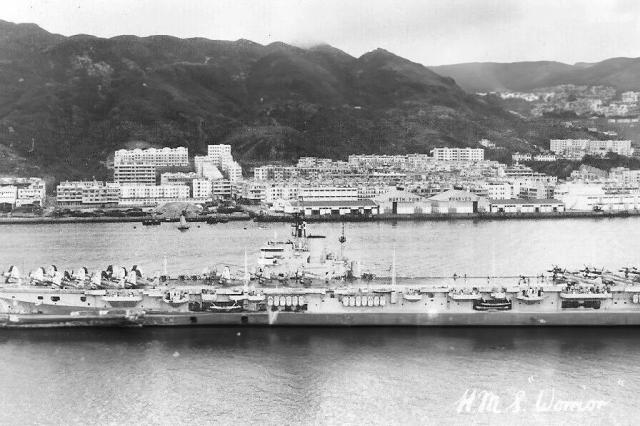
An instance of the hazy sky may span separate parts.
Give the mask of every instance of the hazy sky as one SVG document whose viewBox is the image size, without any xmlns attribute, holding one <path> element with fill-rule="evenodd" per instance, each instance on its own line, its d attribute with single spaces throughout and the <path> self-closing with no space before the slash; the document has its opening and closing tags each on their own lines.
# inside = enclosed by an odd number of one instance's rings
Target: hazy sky
<svg viewBox="0 0 640 426">
<path fill-rule="evenodd" d="M 325 42 L 356 56 L 379 47 L 427 65 L 480 61 L 558 60 L 564 62 L 595 61 L 618 56 L 640 57 L 640 0 L 348 0 L 0 0 L 0 19 L 16 22 L 33 22 L 51 32 L 67 35 L 82 33 L 106 37 L 124 34 L 147 35 L 158 34 L 232 40 L 244 38 L 264 44 L 280 41 L 301 45 Z"/>
</svg>

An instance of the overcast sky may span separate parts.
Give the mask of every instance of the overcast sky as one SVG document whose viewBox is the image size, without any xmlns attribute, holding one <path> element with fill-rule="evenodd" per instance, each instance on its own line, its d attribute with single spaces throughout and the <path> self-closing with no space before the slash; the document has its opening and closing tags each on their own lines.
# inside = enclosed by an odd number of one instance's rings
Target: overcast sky
<svg viewBox="0 0 640 426">
<path fill-rule="evenodd" d="M 348 0 L 0 0 L 0 19 L 16 22 L 33 22 L 51 32 L 67 35 L 82 33 L 106 37 L 124 34 L 146 35 L 167 34 L 182 37 L 201 37 L 230 40 L 245 38 L 263 44 L 279 41 L 301 45 L 325 42 L 356 56 L 379 47 L 427 65 L 482 61 L 509 62 L 527 60 L 556 60 L 564 62 L 595 61 L 618 56 L 640 57 L 640 0 Z"/>
</svg>

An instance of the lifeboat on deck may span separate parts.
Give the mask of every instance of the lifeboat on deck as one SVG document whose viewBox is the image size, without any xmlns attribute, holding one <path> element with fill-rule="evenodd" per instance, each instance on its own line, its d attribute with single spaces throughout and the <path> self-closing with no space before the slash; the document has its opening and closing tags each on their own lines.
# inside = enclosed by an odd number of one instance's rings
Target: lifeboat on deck
<svg viewBox="0 0 640 426">
<path fill-rule="evenodd" d="M 403 293 L 403 298 L 408 301 L 411 302 L 416 302 L 421 300 L 422 299 L 422 295 L 420 293 L 414 292 L 409 292 L 407 293 Z"/>
<path fill-rule="evenodd" d="M 492 298 L 488 299 L 482 298 L 482 299 L 474 301 L 473 309 L 479 311 L 503 311 L 512 309 L 512 301 L 508 299 L 504 298 Z"/>
<path fill-rule="evenodd" d="M 479 300 L 483 297 L 482 296 L 481 294 L 477 292 L 469 293 L 465 293 L 453 291 L 449 293 L 449 297 L 454 300 L 461 301 L 470 301 Z"/>
</svg>

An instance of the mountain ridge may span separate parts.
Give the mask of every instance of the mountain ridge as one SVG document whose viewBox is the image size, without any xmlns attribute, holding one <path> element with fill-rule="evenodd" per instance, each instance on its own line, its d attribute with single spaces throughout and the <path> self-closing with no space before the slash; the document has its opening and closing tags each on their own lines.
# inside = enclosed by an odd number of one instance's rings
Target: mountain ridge
<svg viewBox="0 0 640 426">
<path fill-rule="evenodd" d="M 109 176 L 103 162 L 113 151 L 133 140 L 143 140 L 162 146 L 187 146 L 192 154 L 205 153 L 207 143 L 230 143 L 234 154 L 246 165 L 266 161 L 291 161 L 304 154 L 344 158 L 351 153 L 394 153 L 427 152 L 435 146 L 477 146 L 477 141 L 486 137 L 509 149 L 531 149 L 526 138 L 537 142 L 526 122 L 501 108 L 496 102 L 466 93 L 450 78 L 438 74 L 424 66 L 379 48 L 357 58 L 329 45 L 302 48 L 279 42 L 263 45 L 243 39 L 232 41 L 155 35 L 144 37 L 124 35 L 107 38 L 81 35 L 66 37 L 49 33 L 37 27 L 19 27 L 15 24 L 0 23 L 0 145 L 0 171 L 17 174 L 47 173 L 63 179 Z M 11 155 L 1 156 L 8 149 Z"/>
<path fill-rule="evenodd" d="M 640 58 L 616 57 L 593 63 L 579 62 L 572 65 L 554 61 L 529 61 L 502 63 L 498 62 L 473 62 L 429 67 L 436 72 L 454 78 L 459 85 L 469 92 L 510 91 L 525 91 L 564 84 L 586 85 L 593 86 L 602 85 L 613 86 L 620 90 L 640 90 Z"/>
</svg>

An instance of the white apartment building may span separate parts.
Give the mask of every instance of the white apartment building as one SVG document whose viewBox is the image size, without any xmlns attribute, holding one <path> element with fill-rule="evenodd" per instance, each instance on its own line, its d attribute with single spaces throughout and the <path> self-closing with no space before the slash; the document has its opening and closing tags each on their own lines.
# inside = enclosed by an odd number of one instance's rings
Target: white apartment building
<svg viewBox="0 0 640 426">
<path fill-rule="evenodd" d="M 518 182 L 513 183 L 507 182 L 487 182 L 484 186 L 487 192 L 487 198 L 492 199 L 507 199 L 518 198 L 520 191 L 520 183 Z"/>
<path fill-rule="evenodd" d="M 97 181 L 64 181 L 59 184 L 56 189 L 56 199 L 58 206 L 63 207 L 77 206 L 92 207 L 103 207 L 114 206 L 118 204 L 120 196 L 120 186 L 118 183 Z"/>
<path fill-rule="evenodd" d="M 518 162 L 525 161 L 531 161 L 532 159 L 532 155 L 529 153 L 515 153 L 513 154 L 512 155 L 512 161 Z"/>
<path fill-rule="evenodd" d="M 254 168 L 254 179 L 258 181 L 271 180 L 285 180 L 294 178 L 298 176 L 298 169 L 292 166 L 264 165 L 266 166 L 258 167 Z M 297 163 L 300 164 L 301 160 Z"/>
<path fill-rule="evenodd" d="M 555 198 L 564 202 L 567 210 L 571 210 L 592 211 L 598 209 L 606 211 L 620 211 L 640 209 L 640 192 L 637 187 L 631 186 L 613 186 L 601 183 L 567 182 L 557 186 L 555 189 Z"/>
<path fill-rule="evenodd" d="M 196 178 L 192 180 L 192 198 L 205 201 L 212 199 L 212 181 L 207 179 L 202 179 Z"/>
<path fill-rule="evenodd" d="M 298 198 L 301 201 L 316 201 L 333 200 L 337 201 L 358 200 L 358 188 L 342 187 L 323 187 L 319 186 L 317 187 L 304 187 L 299 189 Z"/>
<path fill-rule="evenodd" d="M 160 185 L 126 184 L 122 184 L 119 205 L 143 205 L 148 206 L 157 205 L 158 203 L 174 201 L 185 201 L 189 199 L 190 191 L 190 187 L 185 185 Z"/>
<path fill-rule="evenodd" d="M 598 140 L 576 139 L 550 139 L 550 150 L 560 156 L 565 158 L 574 159 L 581 159 L 586 155 L 604 156 L 609 152 L 613 152 L 620 155 L 631 156 L 633 152 L 630 140 Z"/>
<path fill-rule="evenodd" d="M 0 203 L 10 204 L 15 207 L 33 204 L 43 206 L 46 196 L 46 185 L 43 179 L 34 177 L 26 178 L 9 177 L 7 178 L 0 178 Z"/>
<path fill-rule="evenodd" d="M 114 182 L 125 184 L 131 184 L 156 185 L 156 166 L 152 164 L 138 163 L 122 163 L 114 165 Z"/>
<path fill-rule="evenodd" d="M 206 156 L 195 156 L 194 161 L 195 171 L 197 175 L 206 179 L 213 180 L 222 179 L 223 177 L 215 162 L 210 157 Z"/>
<path fill-rule="evenodd" d="M 388 167 L 403 168 L 406 166 L 407 156 L 403 155 L 375 155 L 358 154 L 354 155 L 349 155 L 348 160 L 348 165 L 359 168 L 377 168 Z"/>
<path fill-rule="evenodd" d="M 272 204 L 278 200 L 293 201 L 298 200 L 299 188 L 297 185 L 271 185 L 266 187 L 265 191 L 265 195 L 264 202 L 268 204 Z"/>
<path fill-rule="evenodd" d="M 256 201 L 265 202 L 266 198 L 266 192 L 267 184 L 263 182 L 246 181 L 242 183 L 240 191 L 239 191 L 242 198 L 249 200 Z"/>
<path fill-rule="evenodd" d="M 160 179 L 160 185 L 191 185 L 193 180 L 198 178 L 198 175 L 194 172 L 185 173 L 181 172 L 166 172 L 161 174 Z"/>
<path fill-rule="evenodd" d="M 211 181 L 212 187 L 212 194 L 215 196 L 227 198 L 233 196 L 233 186 L 230 180 L 224 179 L 219 180 Z"/>
<path fill-rule="evenodd" d="M 540 162 L 553 162 L 557 161 L 557 156 L 553 154 L 538 154 L 533 157 L 534 162 L 535 161 Z"/>
<path fill-rule="evenodd" d="M 631 170 L 627 168 L 621 167 L 618 167 L 610 169 L 609 174 L 609 179 L 614 181 L 619 184 L 624 185 L 635 185 L 640 186 L 640 170 Z"/>
<path fill-rule="evenodd" d="M 233 162 L 233 158 L 231 152 L 231 146 L 224 144 L 217 144 L 215 145 L 208 145 L 207 157 L 213 161 L 215 165 L 223 170 L 227 167 L 229 163 Z"/>
<path fill-rule="evenodd" d="M 16 205 L 17 195 L 17 186 L 13 185 L 2 185 L 0 188 L 0 204 L 10 204 L 12 207 Z"/>
<path fill-rule="evenodd" d="M 484 161 L 484 149 L 480 148 L 454 148 L 442 147 L 440 148 L 435 148 L 431 151 L 432 155 L 436 161 L 448 161 L 467 162 Z"/>
<path fill-rule="evenodd" d="M 130 150 L 122 149 L 115 151 L 114 160 L 114 166 L 122 164 L 141 163 L 158 167 L 180 167 L 189 166 L 188 151 L 186 147 L 169 148 L 165 147 L 160 149 L 153 148 L 143 149 L 134 149 Z"/>
<path fill-rule="evenodd" d="M 238 162 L 233 161 L 227 165 L 225 171 L 227 172 L 229 180 L 232 182 L 236 182 L 242 180 L 242 168 Z"/>
</svg>

